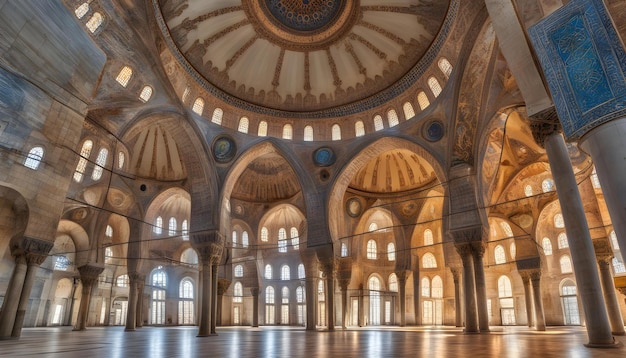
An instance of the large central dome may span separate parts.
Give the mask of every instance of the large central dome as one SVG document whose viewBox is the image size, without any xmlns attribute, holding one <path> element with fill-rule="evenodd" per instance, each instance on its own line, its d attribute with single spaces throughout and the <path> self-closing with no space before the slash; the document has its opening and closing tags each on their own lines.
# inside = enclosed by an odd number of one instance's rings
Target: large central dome
<svg viewBox="0 0 626 358">
<path fill-rule="evenodd" d="M 412 83 L 422 73 L 414 73 L 430 63 L 431 57 L 423 59 L 444 26 L 450 0 L 400 0 L 396 1 L 372 0 L 335 1 L 331 0 L 214 0 L 154 0 L 162 16 L 166 34 L 178 59 L 207 90 L 217 97 L 226 100 L 249 103 L 252 110 L 259 108 L 284 112 L 307 112 L 313 117 L 324 117 L 314 112 L 345 106 L 371 106 L 386 89 L 385 97 L 392 95 L 390 88 L 403 81 Z"/>
</svg>

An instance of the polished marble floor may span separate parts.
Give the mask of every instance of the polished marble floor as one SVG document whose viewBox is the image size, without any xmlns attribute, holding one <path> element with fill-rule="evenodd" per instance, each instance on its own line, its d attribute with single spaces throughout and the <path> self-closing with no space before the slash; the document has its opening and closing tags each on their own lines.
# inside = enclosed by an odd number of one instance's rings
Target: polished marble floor
<svg viewBox="0 0 626 358">
<path fill-rule="evenodd" d="M 0 341 L 0 357 L 73 357 L 88 358 L 105 357 L 109 358 L 130 357 L 303 357 L 438 357 L 542 357 L 626 357 L 626 337 L 616 337 L 622 344 L 621 348 L 601 349 L 584 347 L 587 340 L 586 331 L 580 327 L 549 327 L 546 332 L 536 332 L 525 327 L 493 327 L 490 334 L 467 335 L 457 328 L 394 327 L 390 328 L 358 328 L 345 330 L 308 332 L 301 328 L 264 327 L 260 328 L 232 327 L 219 327 L 217 336 L 197 338 L 197 327 L 144 327 L 134 332 L 124 332 L 124 327 L 91 327 L 85 332 L 73 332 L 70 327 L 51 328 L 28 328 L 23 330 L 22 337 L 18 340 Z"/>
</svg>

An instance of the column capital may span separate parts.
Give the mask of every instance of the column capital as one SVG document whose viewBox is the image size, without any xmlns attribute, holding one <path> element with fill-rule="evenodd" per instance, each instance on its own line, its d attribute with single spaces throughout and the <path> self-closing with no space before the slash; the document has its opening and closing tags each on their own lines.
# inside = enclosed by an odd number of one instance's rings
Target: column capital
<svg viewBox="0 0 626 358">
<path fill-rule="evenodd" d="M 94 282 L 98 279 L 99 275 L 103 272 L 104 268 L 103 266 L 99 266 L 87 264 L 82 266 L 78 267 L 79 272 L 81 281 L 83 282 L 83 286 L 92 284 Z"/>
<path fill-rule="evenodd" d="M 138 272 L 128 272 L 129 280 L 130 283 L 143 283 L 145 280 L 145 275 L 142 274 Z"/>
<path fill-rule="evenodd" d="M 225 240 L 224 236 L 218 230 L 213 230 L 193 234 L 190 239 L 190 242 L 193 248 L 196 249 L 197 253 L 203 264 L 209 264 L 211 265 L 219 263 L 223 251 Z"/>
<path fill-rule="evenodd" d="M 223 278 L 218 278 L 218 283 L 217 294 L 219 295 L 223 295 L 228 289 L 230 287 L 231 281 Z"/>
<path fill-rule="evenodd" d="M 16 259 L 16 261 L 21 260 L 20 256 L 22 256 L 28 265 L 39 265 L 44 262 L 53 246 L 54 246 L 54 242 L 46 240 L 24 236 L 19 242 L 17 246 L 12 247 L 12 254 Z"/>
<path fill-rule="evenodd" d="M 544 147 L 545 139 L 549 136 L 561 132 L 561 127 L 556 109 L 554 105 L 544 110 L 535 114 L 530 117 L 530 126 L 533 137 L 536 143 L 543 148 Z"/>
<path fill-rule="evenodd" d="M 327 277 L 330 275 L 334 275 L 337 270 L 337 264 L 334 257 L 328 257 L 330 258 L 325 258 L 318 261 L 319 269 L 319 270 L 323 272 L 324 276 Z"/>
<path fill-rule="evenodd" d="M 606 237 L 602 238 L 597 238 L 592 240 L 597 262 L 600 264 L 606 264 L 606 265 L 610 264 L 612 259 L 614 256 L 613 250 L 610 243 L 609 239 Z"/>
<path fill-rule="evenodd" d="M 259 287 L 252 287 L 251 286 L 250 291 L 253 297 L 254 296 L 258 296 L 260 292 L 260 291 Z"/>
<path fill-rule="evenodd" d="M 532 281 L 536 281 L 540 279 L 541 275 L 541 269 L 537 268 L 538 269 L 530 269 L 520 270 L 518 271 L 523 281 L 532 280 Z"/>
<path fill-rule="evenodd" d="M 461 276 L 462 269 L 460 268 L 450 268 L 451 272 L 453 276 L 453 280 L 456 285 L 459 281 Z"/>
<path fill-rule="evenodd" d="M 399 271 L 395 271 L 396 276 L 399 282 L 404 282 L 406 281 L 408 277 L 410 272 L 407 270 L 397 270 Z"/>
<path fill-rule="evenodd" d="M 349 257 L 338 258 L 336 264 L 337 279 L 339 284 L 342 288 L 347 287 L 351 279 L 352 267 L 353 260 Z"/>
</svg>

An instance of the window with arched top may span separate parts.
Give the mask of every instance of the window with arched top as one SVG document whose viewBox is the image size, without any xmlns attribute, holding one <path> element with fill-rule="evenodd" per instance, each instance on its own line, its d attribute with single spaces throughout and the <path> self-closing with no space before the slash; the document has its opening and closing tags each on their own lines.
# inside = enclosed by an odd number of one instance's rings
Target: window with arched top
<svg viewBox="0 0 626 358">
<path fill-rule="evenodd" d="M 31 169 L 36 170 L 37 170 L 40 164 L 44 154 L 44 150 L 43 147 L 37 146 L 32 148 L 31 148 L 24 162 L 24 166 Z"/>
<path fill-rule="evenodd" d="M 501 227 L 504 232 L 506 237 L 513 237 L 514 235 L 510 225 L 507 222 L 501 221 L 500 224 Z"/>
<path fill-rule="evenodd" d="M 422 258 L 422 264 L 423 268 L 437 268 L 437 262 L 435 257 L 432 253 L 428 252 L 427 254 L 426 252 Z"/>
<path fill-rule="evenodd" d="M 367 243 L 367 258 L 370 259 L 374 260 L 377 259 L 377 244 L 375 240 L 369 240 Z"/>
<path fill-rule="evenodd" d="M 378 226 L 376 222 L 373 222 L 369 224 L 368 230 L 369 232 L 373 232 L 378 230 Z"/>
<path fill-rule="evenodd" d="M 619 243 L 618 243 L 616 234 L 614 230 L 613 230 L 609 233 L 609 237 L 614 251 L 615 250 L 620 250 Z"/>
<path fill-rule="evenodd" d="M 123 169 L 125 161 L 125 156 L 124 152 L 120 151 L 119 153 L 118 151 L 118 164 L 117 162 L 118 169 Z"/>
<path fill-rule="evenodd" d="M 389 282 L 389 290 L 393 292 L 398 292 L 398 282 L 397 277 L 395 273 L 391 273 L 388 280 Z"/>
<path fill-rule="evenodd" d="M 564 228 L 565 226 L 563 216 L 561 213 L 557 213 L 554 217 L 554 224 L 555 228 Z"/>
<path fill-rule="evenodd" d="M 512 242 L 509 247 L 510 255 L 512 260 L 515 260 L 516 254 L 516 246 L 515 242 Z"/>
<path fill-rule="evenodd" d="M 181 262 L 185 264 L 192 265 L 198 265 L 198 256 L 196 251 L 192 248 L 187 248 L 182 252 L 181 257 Z"/>
<path fill-rule="evenodd" d="M 231 236 L 232 246 L 232 247 L 236 247 L 237 245 L 237 232 L 235 231 L 233 231 Z"/>
<path fill-rule="evenodd" d="M 175 217 L 170 217 L 168 224 L 168 232 L 169 236 L 175 236 L 177 233 L 177 221 Z"/>
<path fill-rule="evenodd" d="M 93 147 L 93 142 L 90 140 L 85 140 L 82 145 L 80 154 L 80 158 L 75 171 L 73 178 L 75 182 L 81 182 L 90 156 L 91 151 Z"/>
<path fill-rule="evenodd" d="M 194 102 L 192 106 L 192 111 L 197 114 L 200 115 L 202 115 L 204 107 L 204 101 L 202 98 L 198 97 Z"/>
<path fill-rule="evenodd" d="M 287 265 L 283 265 L 281 268 L 281 280 L 286 281 L 290 280 L 290 267 Z"/>
<path fill-rule="evenodd" d="M 439 68 L 446 78 L 449 78 L 452 72 L 453 68 L 450 62 L 444 57 L 441 57 L 438 62 L 438 66 Z"/>
<path fill-rule="evenodd" d="M 186 278 L 181 281 L 179 289 L 179 297 L 181 298 L 188 299 L 192 299 L 194 298 L 194 294 L 193 283 L 190 278 Z"/>
<path fill-rule="evenodd" d="M 434 97 L 438 97 L 442 91 L 442 88 L 438 80 L 434 77 L 430 77 L 428 80 L 428 84 L 430 89 L 434 96 Z"/>
<path fill-rule="evenodd" d="M 129 285 L 129 277 L 127 274 L 123 274 L 123 275 L 118 276 L 116 280 L 116 286 L 119 287 L 128 287 Z"/>
<path fill-rule="evenodd" d="M 430 104 L 430 102 L 425 92 L 422 91 L 418 93 L 417 98 L 418 104 L 421 110 L 425 110 Z"/>
<path fill-rule="evenodd" d="M 549 192 L 554 190 L 554 184 L 552 180 L 552 179 L 547 178 L 542 181 L 542 192 L 545 193 Z"/>
<path fill-rule="evenodd" d="M 235 266 L 234 271 L 234 276 L 240 278 L 241 276 L 242 278 L 244 273 L 243 269 L 243 265 L 238 264 L 238 265 Z"/>
<path fill-rule="evenodd" d="M 374 124 L 374 127 L 375 131 L 379 131 L 384 129 L 384 126 L 382 116 L 378 115 L 376 115 L 373 120 Z"/>
<path fill-rule="evenodd" d="M 365 131 L 364 124 L 362 121 L 359 121 L 355 122 L 355 137 L 360 137 L 365 135 Z"/>
<path fill-rule="evenodd" d="M 502 245 L 497 245 L 494 249 L 495 263 L 498 264 L 502 264 L 506 263 L 506 257 L 504 247 L 503 249 Z"/>
<path fill-rule="evenodd" d="M 278 232 L 278 251 L 282 253 L 288 252 L 287 251 L 287 238 L 286 231 L 284 228 L 280 228 Z"/>
<path fill-rule="evenodd" d="M 164 270 L 160 266 L 153 270 L 150 279 L 152 287 L 151 302 L 151 319 L 149 323 L 159 325 L 165 324 L 165 302 L 166 298 L 167 276 Z"/>
<path fill-rule="evenodd" d="M 542 240 L 542 245 L 543 251 L 545 255 L 552 255 L 552 246 L 551 241 L 549 238 L 545 237 Z"/>
<path fill-rule="evenodd" d="M 440 276 L 436 275 L 437 276 L 434 276 L 432 280 L 431 291 L 431 297 L 436 298 L 443 298 L 443 284 L 442 280 Z"/>
<path fill-rule="evenodd" d="M 94 12 L 90 19 L 87 21 L 86 26 L 89 30 L 91 33 L 95 33 L 100 27 L 103 23 L 104 21 L 104 17 L 98 12 Z"/>
<path fill-rule="evenodd" d="M 424 245 L 426 246 L 433 245 L 433 234 L 431 230 L 430 229 L 426 229 L 424 232 Z"/>
<path fill-rule="evenodd" d="M 269 237 L 269 232 L 267 228 L 262 226 L 261 233 L 260 237 L 262 242 L 267 242 Z"/>
<path fill-rule="evenodd" d="M 403 110 L 405 119 L 408 120 L 414 117 L 415 115 L 415 111 L 412 104 L 409 102 L 405 102 L 403 106 Z"/>
<path fill-rule="evenodd" d="M 267 136 L 268 129 L 268 125 L 266 121 L 260 121 L 259 123 L 257 135 L 263 137 Z"/>
<path fill-rule="evenodd" d="M 272 266 L 268 264 L 265 267 L 264 274 L 264 278 L 269 280 L 272 279 L 273 274 L 272 273 Z"/>
<path fill-rule="evenodd" d="M 151 282 L 152 286 L 157 287 L 167 287 L 167 275 L 165 271 L 159 266 L 157 269 L 153 270 L 151 277 Z"/>
<path fill-rule="evenodd" d="M 248 133 L 249 127 L 249 120 L 246 116 L 240 118 L 238 126 L 238 131 L 242 133 Z"/>
<path fill-rule="evenodd" d="M 387 248 L 387 255 L 388 261 L 395 261 L 396 259 L 396 253 L 395 244 L 393 243 L 388 243 Z"/>
<path fill-rule="evenodd" d="M 107 225 L 105 231 L 105 236 L 109 238 L 112 238 L 113 234 L 113 229 L 111 225 Z"/>
<path fill-rule="evenodd" d="M 528 197 L 533 196 L 533 190 L 531 185 L 529 184 L 525 186 L 524 189 L 525 196 Z"/>
<path fill-rule="evenodd" d="M 613 257 L 612 260 L 612 264 L 615 276 L 616 275 L 620 275 L 626 273 L 626 267 L 623 261 L 619 259 L 617 258 L 619 257 Z"/>
<path fill-rule="evenodd" d="M 163 222 L 163 220 L 161 216 L 159 216 L 155 219 L 155 223 L 153 228 L 153 232 L 158 235 L 162 234 Z"/>
<path fill-rule="evenodd" d="M 78 19 L 82 19 L 89 11 L 90 9 L 89 2 L 85 2 L 75 8 L 75 15 Z"/>
<path fill-rule="evenodd" d="M 116 81 L 123 87 L 127 87 L 128 84 L 131 78 L 132 78 L 133 72 L 132 68 L 128 66 L 124 66 L 119 72 L 116 78 Z"/>
<path fill-rule="evenodd" d="M 431 293 L 430 292 L 430 281 L 428 277 L 423 277 L 421 281 L 421 295 L 424 297 L 430 297 Z"/>
<path fill-rule="evenodd" d="M 567 325 L 580 325 L 580 315 L 578 307 L 577 296 L 577 291 L 575 283 L 571 279 L 567 279 L 562 282 L 561 288 L 561 299 L 563 307 L 564 319 L 564 323 Z"/>
<path fill-rule="evenodd" d="M 298 230 L 294 227 L 293 226 L 290 230 L 291 246 L 292 244 L 293 250 L 299 250 L 299 235 Z"/>
<path fill-rule="evenodd" d="M 249 245 L 249 239 L 247 231 L 243 231 L 242 236 L 242 247 L 247 248 Z"/>
<path fill-rule="evenodd" d="M 306 277 L 305 274 L 305 268 L 303 264 L 299 264 L 298 267 L 298 278 L 300 279 L 304 279 Z"/>
<path fill-rule="evenodd" d="M 570 257 L 568 255 L 564 255 L 559 259 L 560 265 L 561 273 L 565 274 L 566 273 L 571 273 L 572 271 L 572 265 Z"/>
<path fill-rule="evenodd" d="M 296 290 L 296 301 L 299 303 L 304 303 L 305 297 L 305 291 L 303 287 L 302 286 L 298 286 Z"/>
<path fill-rule="evenodd" d="M 313 131 L 313 127 L 309 125 L 308 125 L 304 127 L 304 129 L 303 140 L 309 142 L 307 141 L 312 141 L 314 140 Z"/>
<path fill-rule="evenodd" d="M 501 298 L 508 298 L 513 296 L 512 293 L 512 288 L 510 279 L 506 276 L 504 275 L 499 277 L 498 282 L 498 297 Z"/>
<path fill-rule="evenodd" d="M 282 138 L 285 139 L 289 140 L 293 139 L 293 127 L 289 124 L 285 124 L 283 127 L 283 131 Z"/>
<path fill-rule="evenodd" d="M 342 243 L 341 246 L 341 257 L 347 257 L 348 255 L 348 248 L 346 243 Z"/>
<path fill-rule="evenodd" d="M 558 248 L 561 249 L 567 248 L 569 247 L 568 240 L 567 236 L 565 232 L 563 232 L 558 235 L 557 240 L 558 244 Z"/>
<path fill-rule="evenodd" d="M 95 165 L 92 172 L 92 180 L 96 181 L 100 179 L 102 175 L 103 171 L 103 167 L 107 164 L 106 163 L 108 156 L 108 150 L 105 148 L 101 148 L 96 159 Z"/>
<path fill-rule="evenodd" d="M 267 286 L 266 289 L 266 295 L 265 300 L 266 304 L 274 304 L 275 302 L 275 297 L 274 288 L 271 286 Z"/>
<path fill-rule="evenodd" d="M 275 309 L 274 305 L 275 301 L 275 294 L 273 286 L 267 286 L 265 292 L 265 324 L 275 324 Z"/>
<path fill-rule="evenodd" d="M 340 128 L 339 124 L 333 124 L 331 128 L 331 139 L 334 141 L 341 140 L 341 126 Z"/>
<path fill-rule="evenodd" d="M 243 302 L 243 285 L 240 283 L 242 282 L 235 282 L 233 289 L 233 302 L 235 303 L 239 303 Z"/>
<path fill-rule="evenodd" d="M 212 114 L 211 121 L 212 122 L 218 125 L 222 125 L 223 114 L 223 110 L 220 108 L 215 108 Z"/>
<path fill-rule="evenodd" d="M 397 113 L 394 109 L 390 109 L 387 113 L 388 124 L 390 128 L 399 124 L 399 119 Z"/>
<path fill-rule="evenodd" d="M 188 222 L 185 218 L 182 223 L 181 225 L 182 235 L 183 240 L 187 241 L 188 239 L 189 241 L 189 235 Z"/>
<path fill-rule="evenodd" d="M 151 86 L 146 85 L 146 86 L 143 87 L 139 95 L 139 99 L 144 103 L 149 101 L 153 93 L 153 90 Z"/>
</svg>

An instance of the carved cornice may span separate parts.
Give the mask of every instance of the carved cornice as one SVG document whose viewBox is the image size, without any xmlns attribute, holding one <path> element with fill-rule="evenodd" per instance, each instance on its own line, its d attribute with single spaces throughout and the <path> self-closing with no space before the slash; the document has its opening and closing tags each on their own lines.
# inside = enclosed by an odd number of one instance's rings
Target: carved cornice
<svg viewBox="0 0 626 358">
<path fill-rule="evenodd" d="M 17 246 L 12 248 L 12 254 L 16 259 L 16 261 L 21 260 L 21 255 L 28 265 L 39 265 L 44 262 L 47 257 L 49 252 L 55 244 L 50 241 L 29 237 L 24 236 Z"/>
<path fill-rule="evenodd" d="M 530 117 L 530 126 L 534 140 L 539 146 L 544 147 L 545 139 L 549 136 L 562 131 L 557 112 L 554 106 L 553 106 L 535 114 Z"/>
</svg>

